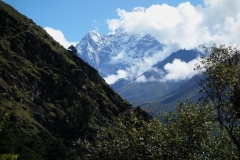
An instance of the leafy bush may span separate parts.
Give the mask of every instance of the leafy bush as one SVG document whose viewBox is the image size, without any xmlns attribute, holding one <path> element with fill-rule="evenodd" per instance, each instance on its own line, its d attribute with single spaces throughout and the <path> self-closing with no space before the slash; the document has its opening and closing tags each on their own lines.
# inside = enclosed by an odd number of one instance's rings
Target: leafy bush
<svg viewBox="0 0 240 160">
<path fill-rule="evenodd" d="M 133 112 L 127 113 L 119 118 L 117 123 L 113 126 L 106 129 L 102 128 L 98 136 L 99 139 L 96 144 L 91 147 L 95 148 L 85 155 L 85 159 L 89 158 L 110 159 L 203 159 L 207 158 L 212 159 L 237 159 L 237 149 L 224 128 L 222 128 L 216 120 L 216 115 L 212 107 L 206 104 L 202 105 L 193 103 L 190 100 L 186 103 L 180 103 L 177 108 L 177 112 L 170 112 L 164 115 L 160 115 L 157 119 L 152 120 L 151 122 L 147 122 L 142 119 L 137 118 Z"/>
</svg>

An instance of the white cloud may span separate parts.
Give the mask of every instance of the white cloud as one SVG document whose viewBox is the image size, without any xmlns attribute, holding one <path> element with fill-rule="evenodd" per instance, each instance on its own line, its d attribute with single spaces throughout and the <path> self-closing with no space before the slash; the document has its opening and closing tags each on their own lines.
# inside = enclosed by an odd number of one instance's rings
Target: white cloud
<svg viewBox="0 0 240 160">
<path fill-rule="evenodd" d="M 115 56 L 113 56 L 111 57 L 111 61 L 109 62 L 114 62 L 119 60 L 124 57 L 124 52 L 121 52 Z"/>
<path fill-rule="evenodd" d="M 79 42 L 68 42 L 64 36 L 64 34 L 59 30 L 58 29 L 56 30 L 50 27 L 46 27 L 44 28 L 51 37 L 52 35 L 52 38 L 58 42 L 67 49 L 70 45 L 77 46 L 75 45 Z"/>
<path fill-rule="evenodd" d="M 149 33 L 161 42 L 165 44 L 176 43 L 182 48 L 191 49 L 200 45 L 208 45 L 217 44 L 235 45 L 239 44 L 240 38 L 240 30 L 237 28 L 240 28 L 240 1 L 232 0 L 204 0 L 204 6 L 193 6 L 188 2 L 182 3 L 175 7 L 170 6 L 166 4 L 158 5 L 153 5 L 148 8 L 144 8 L 138 7 L 129 12 L 122 9 L 116 9 L 119 17 L 118 19 L 111 19 L 107 20 L 110 32 L 114 33 L 115 29 L 120 28 L 129 33 Z"/>
<path fill-rule="evenodd" d="M 115 82 L 120 78 L 122 78 L 130 80 L 135 80 L 135 78 L 137 82 L 156 81 L 159 81 L 159 79 L 154 78 L 156 77 L 145 78 L 142 74 L 146 71 L 150 69 L 153 69 L 156 73 L 161 74 L 162 77 L 163 75 L 163 71 L 157 70 L 157 68 L 151 68 L 152 66 L 158 62 L 163 60 L 173 52 L 179 49 L 179 46 L 176 44 L 167 44 L 169 45 L 165 46 L 163 50 L 154 53 L 150 56 L 142 57 L 133 59 L 133 58 L 127 56 L 127 54 L 125 54 L 122 52 L 121 52 L 115 56 L 111 57 L 111 59 L 110 63 L 116 63 L 120 62 L 122 63 L 131 64 L 132 65 L 128 67 L 124 70 L 120 70 L 122 74 L 123 72 L 124 74 L 124 76 L 120 76 L 118 75 L 123 75 L 118 73 L 109 75 L 106 77 L 104 77 L 107 83 L 110 82 L 109 84 L 113 84 Z"/>
<path fill-rule="evenodd" d="M 200 57 L 195 58 L 197 59 L 193 59 L 193 60 L 188 62 L 182 61 L 179 59 L 174 59 L 172 63 L 168 63 L 164 66 L 164 70 L 156 68 L 152 68 L 149 70 L 152 74 L 152 76 L 148 78 L 147 78 L 143 75 L 142 75 L 136 79 L 136 82 L 145 82 L 152 81 L 150 82 L 157 81 L 163 82 L 168 81 L 177 81 L 187 79 L 189 79 L 198 73 L 200 71 L 194 69 L 196 66 L 197 63 L 198 65 L 200 61 Z"/>
<path fill-rule="evenodd" d="M 151 56 L 138 58 L 139 59 L 134 59 L 132 65 L 130 67 L 126 68 L 127 77 L 126 78 L 130 80 L 133 80 L 142 74 L 146 71 L 148 70 L 155 64 L 159 61 L 160 61 L 166 58 L 167 55 L 169 55 L 169 51 L 168 50 L 164 50 L 155 53 Z"/>
<path fill-rule="evenodd" d="M 136 79 L 136 82 L 147 82 L 148 81 L 144 75 L 142 75 Z"/>
<path fill-rule="evenodd" d="M 231 45 L 235 46 L 240 44 L 240 1 L 232 0 L 205 0 L 203 5 L 194 6 L 187 2 L 179 4 L 177 7 L 170 6 L 166 4 L 158 5 L 153 5 L 148 8 L 138 7 L 129 12 L 128 12 L 123 9 L 117 9 L 117 11 L 119 18 L 115 19 L 108 19 L 107 21 L 110 34 L 114 34 L 116 29 L 120 29 L 130 34 L 150 34 L 156 38 L 157 40 L 165 45 L 165 49 L 161 52 L 153 54 L 152 56 L 144 57 L 140 59 L 134 60 L 131 66 L 125 70 L 128 79 L 133 79 L 137 77 L 137 81 L 142 81 L 150 80 L 143 76 L 140 76 L 143 72 L 147 70 L 154 64 L 162 60 L 172 53 L 180 49 L 190 49 L 197 48 L 200 46 L 204 46 L 209 47 L 213 45 L 217 46 L 221 44 Z M 165 66 L 166 74 L 163 80 L 177 80 L 189 78 L 196 73 L 193 71 L 195 60 L 188 63 L 176 59 L 176 60 L 170 63 Z M 115 57 L 116 58 L 121 57 L 121 54 Z"/>
<path fill-rule="evenodd" d="M 109 75 L 103 79 L 105 79 L 105 80 L 108 84 L 112 84 L 116 82 L 117 80 L 122 78 L 125 79 L 127 75 L 126 71 L 122 70 L 118 70 L 116 75 Z"/>
<path fill-rule="evenodd" d="M 196 70 L 194 70 L 196 64 L 199 63 L 200 59 L 199 57 L 187 63 L 178 59 L 174 59 L 172 63 L 167 63 L 164 67 L 165 71 L 167 72 L 165 76 L 163 77 L 162 81 L 176 81 L 181 80 L 188 79 L 192 77 L 199 72 Z"/>
</svg>

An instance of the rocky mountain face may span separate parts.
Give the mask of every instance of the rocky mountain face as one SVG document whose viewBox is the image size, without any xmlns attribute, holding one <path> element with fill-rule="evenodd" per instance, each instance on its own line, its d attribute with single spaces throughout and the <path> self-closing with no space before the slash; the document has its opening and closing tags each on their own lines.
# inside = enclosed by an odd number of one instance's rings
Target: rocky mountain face
<svg viewBox="0 0 240 160">
<path fill-rule="evenodd" d="M 122 30 L 117 30 L 115 34 L 109 35 L 102 35 L 96 31 L 92 31 L 86 34 L 82 39 L 76 46 L 78 53 L 79 57 L 99 71 L 100 75 L 105 76 L 110 74 L 114 74 L 120 69 L 125 69 L 131 66 L 134 60 L 138 59 L 142 59 L 145 57 L 151 56 L 153 54 L 157 51 L 161 51 L 163 48 L 163 44 L 159 43 L 156 39 L 151 36 L 147 34 L 141 35 L 130 35 L 121 31 Z"/>
<path fill-rule="evenodd" d="M 18 154 L 20 159 L 77 159 L 83 154 L 89 152 L 84 148 L 86 139 L 93 144 L 97 139 L 97 134 L 101 128 L 108 127 L 112 125 L 117 117 L 124 112 L 129 111 L 137 112 L 138 109 L 133 108 L 131 104 L 124 100 L 102 79 L 97 70 L 86 63 L 71 51 L 66 50 L 40 27 L 31 20 L 18 12 L 10 6 L 0 1 L 0 102 L 0 123 L 4 114 L 10 119 L 4 123 L 3 129 L 0 133 L 0 153 L 9 153 Z M 110 48 L 102 46 L 102 50 L 106 51 Z M 92 42 L 94 41 L 96 37 L 92 36 Z M 90 41 L 89 47 L 94 46 Z M 100 64 L 95 58 L 96 65 Z M 81 47 L 77 49 L 81 54 Z M 141 113 L 148 114 L 141 110 Z M 106 40 L 107 36 L 101 40 Z"/>
</svg>

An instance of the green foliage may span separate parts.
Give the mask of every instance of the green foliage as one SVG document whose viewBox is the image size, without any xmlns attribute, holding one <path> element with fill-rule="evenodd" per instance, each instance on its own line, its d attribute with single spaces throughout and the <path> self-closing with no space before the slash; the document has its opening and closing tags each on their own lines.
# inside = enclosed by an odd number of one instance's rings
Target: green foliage
<svg viewBox="0 0 240 160">
<path fill-rule="evenodd" d="M 201 93 L 202 92 L 206 93 L 206 97 L 203 97 L 203 101 L 209 102 L 215 110 L 217 114 L 217 119 L 221 126 L 226 129 L 231 139 L 238 149 L 238 153 L 240 157 L 240 73 L 240 51 L 236 48 L 230 47 L 226 47 L 222 45 L 218 48 L 214 47 L 210 48 L 211 52 L 210 56 L 208 58 L 202 59 L 201 64 L 197 66 L 197 70 L 202 70 L 205 77 L 201 79 L 199 79 L 199 83 L 202 87 Z"/>
<path fill-rule="evenodd" d="M 216 115 L 213 108 L 207 104 L 201 105 L 189 101 L 186 103 L 180 103 L 178 107 L 176 108 L 177 112 L 168 112 L 167 114 L 161 115 L 157 118 L 149 122 L 147 122 L 141 118 L 137 117 L 135 113 L 131 112 L 126 113 L 120 117 L 114 126 L 109 126 L 108 129 L 104 128 L 101 128 L 98 135 L 98 140 L 96 144 L 85 142 L 84 143 L 89 149 L 84 158 L 87 159 L 134 159 L 159 159 L 236 159 L 238 158 L 236 146 L 234 144 L 224 128 L 216 121 Z"/>
<path fill-rule="evenodd" d="M 19 156 L 20 155 L 14 154 L 0 154 L 0 160 L 16 160 Z M 4 123 L 9 117 L 9 115 L 8 114 L 4 114 L 4 115 L 0 120 L 0 132 L 1 132 L 4 125 Z M 1 138 L 3 138 L 2 136 Z"/>
<path fill-rule="evenodd" d="M 1 116 L 0 123 L 0 132 L 1 132 L 5 121 L 9 118 L 9 115 L 8 114 L 4 114 L 2 118 Z"/>
<path fill-rule="evenodd" d="M 15 125 L 11 122 L 6 122 L 4 129 L 1 133 L 0 131 L 0 135 L 2 139 L 0 143 L 1 147 L 0 148 L 0 152 L 3 153 L 10 153 L 17 154 L 19 155 L 19 159 L 24 159 L 30 157 L 32 158 L 30 159 L 41 159 L 40 157 L 42 150 L 43 147 L 41 146 L 42 144 L 40 140 L 41 139 L 34 138 L 30 136 L 25 133 L 22 133 L 20 129 L 14 126 Z M 28 153 L 27 155 L 23 153 Z"/>
<path fill-rule="evenodd" d="M 100 130 L 98 134 L 98 140 L 92 149 L 90 142 L 85 142 L 83 143 L 88 144 L 90 149 L 87 154 L 84 155 L 84 159 L 93 159 L 93 157 L 99 159 L 136 159 L 136 157 L 141 157 L 145 159 L 152 156 L 154 154 L 151 150 L 152 145 L 149 140 L 148 137 L 160 139 L 161 138 L 156 135 L 156 137 L 150 137 L 153 136 L 152 132 L 154 128 L 160 131 L 161 125 L 160 123 L 147 123 L 142 119 L 136 117 L 135 113 L 131 112 L 127 112 L 119 117 L 115 124 L 110 126 L 107 128 L 103 127 L 98 130 Z"/>
<path fill-rule="evenodd" d="M 20 156 L 16 155 L 6 154 L 2 154 L 1 156 L 0 154 L 0 160 L 15 160 Z"/>
<path fill-rule="evenodd" d="M 226 133 L 226 131 L 217 123 L 216 119 L 216 115 L 212 107 L 207 104 L 199 105 L 201 104 L 196 104 L 190 101 L 186 103 L 180 103 L 177 108 L 177 112 L 171 112 L 163 116 L 164 126 L 164 130 L 166 138 L 165 147 L 165 156 L 175 157 L 175 159 L 206 159 L 204 158 L 213 159 L 218 159 L 220 158 L 227 159 L 231 157 L 236 159 L 236 148 Z M 221 151 L 218 149 L 221 148 Z"/>
<path fill-rule="evenodd" d="M 24 132 L 17 126 L 12 122 L 10 121 L 6 121 L 4 125 L 4 128 L 2 132 L 0 132 L 1 141 L 0 142 L 0 153 L 14 153 L 10 156 L 14 157 L 18 157 L 19 160 L 31 159 L 32 160 L 53 159 L 76 159 L 76 154 L 73 150 L 69 148 L 63 143 L 63 139 L 59 138 L 55 138 L 45 132 L 41 132 L 30 135 L 29 133 Z M 8 154 L 4 154 L 3 157 L 9 157 L 10 155 Z"/>
</svg>

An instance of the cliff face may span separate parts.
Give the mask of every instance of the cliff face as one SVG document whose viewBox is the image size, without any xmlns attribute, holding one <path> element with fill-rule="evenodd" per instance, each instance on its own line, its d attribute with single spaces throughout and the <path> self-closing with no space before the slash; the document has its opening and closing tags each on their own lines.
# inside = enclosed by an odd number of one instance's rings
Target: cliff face
<svg viewBox="0 0 240 160">
<path fill-rule="evenodd" d="M 73 147 L 71 142 L 77 139 L 87 139 L 94 142 L 99 128 L 112 124 L 117 116 L 127 110 L 134 110 L 131 105 L 111 89 L 99 75 L 97 71 L 75 55 L 74 53 L 65 49 L 42 29 L 31 20 L 18 12 L 8 5 L 1 1 L 0 4 L 0 103 L 0 119 L 6 112 L 9 116 L 9 121 L 7 121 L 5 127 L 0 133 L 3 138 L 0 142 L 0 153 L 15 153 L 20 155 L 20 159 L 26 158 L 24 147 L 30 150 L 32 154 L 40 159 L 45 156 L 49 157 L 54 156 L 61 157 L 60 159 L 69 154 L 73 155 L 73 149 L 69 151 L 69 148 Z M 75 148 L 74 154 L 79 155 L 76 150 Z M 6 145 L 11 142 L 12 147 Z M 41 147 L 35 147 L 38 143 Z M 43 149 L 40 143 L 46 147 Z M 21 136 L 26 137 L 19 140 Z M 57 151 L 53 151 L 54 146 Z M 68 149 L 61 151 L 65 147 Z M 16 136 L 14 133 L 20 133 Z M 40 148 L 42 151 L 37 152 Z M 35 144 L 34 142 L 40 142 Z"/>
</svg>

